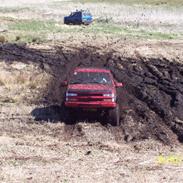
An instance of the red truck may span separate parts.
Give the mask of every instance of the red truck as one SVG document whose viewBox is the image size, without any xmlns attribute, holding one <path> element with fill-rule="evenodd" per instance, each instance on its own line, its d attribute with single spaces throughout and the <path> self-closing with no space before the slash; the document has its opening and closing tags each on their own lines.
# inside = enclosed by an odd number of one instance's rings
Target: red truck
<svg viewBox="0 0 183 183">
<path fill-rule="evenodd" d="M 76 111 L 80 110 L 85 111 L 85 110 L 89 111 L 93 111 L 104 112 L 107 116 L 108 121 L 111 125 L 116 126 L 120 125 L 120 116 L 119 105 L 117 102 L 117 96 L 116 87 L 122 87 L 123 85 L 124 84 L 118 82 L 114 79 L 112 74 L 110 70 L 97 68 L 83 68 L 77 67 L 79 68 L 75 68 L 69 79 L 62 82 L 62 86 L 66 86 L 67 87 L 65 95 L 64 104 L 68 114 L 71 118 L 74 110 Z"/>
</svg>

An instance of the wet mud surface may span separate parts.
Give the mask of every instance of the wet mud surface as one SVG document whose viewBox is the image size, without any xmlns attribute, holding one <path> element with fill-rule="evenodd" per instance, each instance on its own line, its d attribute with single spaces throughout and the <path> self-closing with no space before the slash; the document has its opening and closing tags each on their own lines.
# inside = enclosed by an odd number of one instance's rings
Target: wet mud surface
<svg viewBox="0 0 183 183">
<path fill-rule="evenodd" d="M 21 62 L 29 64 L 35 64 L 45 72 L 49 73 L 52 76 L 48 86 L 43 87 L 45 88 L 39 100 L 36 99 L 35 102 L 38 106 L 43 103 L 45 107 L 38 107 L 31 112 L 37 121 L 51 121 L 55 122 L 64 121 L 64 115 L 62 110 L 60 107 L 63 99 L 64 89 L 60 85 L 61 81 L 67 78 L 67 77 L 74 67 L 78 66 L 95 67 L 102 67 L 110 69 L 117 80 L 124 83 L 124 87 L 118 90 L 118 99 L 121 110 L 121 126 L 115 128 L 108 125 L 106 127 L 114 133 L 117 141 L 123 138 L 128 142 L 152 138 L 158 140 L 168 145 L 175 144 L 183 141 L 183 64 L 178 63 L 176 60 L 168 60 L 165 58 L 144 58 L 140 56 L 136 58 L 132 58 L 124 57 L 119 53 L 109 49 L 104 51 L 98 48 L 87 46 L 83 48 L 64 48 L 64 46 L 58 46 L 48 49 L 36 49 L 28 47 L 24 45 L 6 44 L 0 46 L 0 59 L 6 61 L 6 63 Z M 75 129 L 80 136 L 82 136 L 82 128 L 78 127 L 77 124 L 67 126 L 65 131 L 68 135 L 68 139 L 70 137 Z M 100 121 L 100 119 L 94 119 L 89 116 L 87 120 L 84 116 L 76 120 L 81 121 L 86 120 L 90 123 L 94 120 Z M 104 125 L 102 121 L 100 125 Z"/>
</svg>

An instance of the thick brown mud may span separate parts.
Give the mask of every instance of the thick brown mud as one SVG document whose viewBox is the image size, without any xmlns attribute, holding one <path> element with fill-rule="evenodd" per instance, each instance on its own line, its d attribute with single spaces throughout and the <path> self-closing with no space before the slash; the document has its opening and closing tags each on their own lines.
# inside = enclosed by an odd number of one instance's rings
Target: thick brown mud
<svg viewBox="0 0 183 183">
<path fill-rule="evenodd" d="M 37 108 L 31 113 L 39 120 L 49 120 L 57 122 L 58 121 L 64 120 L 64 114 L 60 111 L 59 106 L 62 102 L 63 98 L 64 90 L 60 85 L 61 81 L 67 78 L 67 77 L 75 66 L 104 67 L 110 69 L 117 80 L 124 83 L 124 87 L 118 91 L 118 98 L 121 110 L 121 127 L 116 128 L 112 131 L 117 133 L 117 139 L 121 138 L 119 132 L 123 133 L 126 141 L 134 141 L 152 138 L 159 140 L 166 144 L 170 145 L 178 142 L 183 142 L 183 69 L 183 65 L 175 61 L 177 60 L 168 60 L 164 58 L 159 59 L 155 58 L 145 58 L 138 56 L 137 59 L 124 57 L 121 54 L 109 49 L 104 51 L 99 48 L 95 48 L 88 46 L 84 48 L 71 49 L 67 49 L 62 46 L 58 46 L 51 49 L 32 49 L 23 45 L 8 44 L 0 45 L 0 60 L 4 60 L 8 63 L 11 63 L 15 61 L 31 64 L 37 64 L 43 71 L 52 75 L 52 79 L 47 87 L 39 101 L 36 99 L 37 103 L 44 103 L 46 107 L 44 108 Z M 107 128 L 112 128 L 114 127 L 107 126 Z M 90 123 L 93 119 L 89 119 Z M 69 128 L 65 131 L 70 131 Z"/>
</svg>

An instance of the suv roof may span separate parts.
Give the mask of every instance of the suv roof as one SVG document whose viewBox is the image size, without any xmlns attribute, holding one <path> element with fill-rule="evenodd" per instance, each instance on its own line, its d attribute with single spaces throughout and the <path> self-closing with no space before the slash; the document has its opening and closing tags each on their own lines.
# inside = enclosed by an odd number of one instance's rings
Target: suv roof
<svg viewBox="0 0 183 183">
<path fill-rule="evenodd" d="M 79 13 L 83 13 L 91 15 L 90 11 L 88 10 L 77 10 L 70 13 L 72 14 Z"/>
<path fill-rule="evenodd" d="M 78 67 L 77 69 L 76 67 L 74 71 L 77 72 L 101 72 L 110 73 L 110 70 L 102 68 L 94 68 L 88 67 L 82 68 Z"/>
</svg>

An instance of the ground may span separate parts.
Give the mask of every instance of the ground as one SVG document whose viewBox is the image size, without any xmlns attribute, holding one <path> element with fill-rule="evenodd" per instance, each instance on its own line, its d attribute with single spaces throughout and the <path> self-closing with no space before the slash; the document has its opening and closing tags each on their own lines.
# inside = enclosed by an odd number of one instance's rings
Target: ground
<svg viewBox="0 0 183 183">
<path fill-rule="evenodd" d="M 21 117 L 14 116 L 9 119 L 5 126 L 1 118 L 1 129 L 3 129 L 3 134 L 0 139 L 1 149 L 1 174 L 0 172 L 1 182 L 89 182 L 139 182 L 139 180 L 142 182 L 183 182 L 182 169 L 182 146 L 172 148 L 164 146 L 156 141 L 151 140 L 147 140 L 126 144 L 125 141 L 116 139 L 116 133 L 115 129 L 107 128 L 103 127 L 97 123 L 90 124 L 80 123 L 75 126 L 66 126 L 62 123 L 53 124 L 51 123 L 36 124 L 34 120 L 29 120 L 21 115 Z M 30 110 L 30 106 L 26 108 L 24 105 L 23 110 Z M 165 158 L 163 162 L 160 158 L 161 155 Z"/>
<path fill-rule="evenodd" d="M 183 117 L 182 113 L 183 105 L 183 56 L 182 49 L 183 45 L 182 36 L 183 25 L 181 4 L 179 0 L 171 2 L 159 1 L 155 3 L 151 1 L 143 1 L 137 6 L 137 0 L 116 2 L 111 8 L 111 2 L 100 2 L 99 4 L 94 1 L 87 3 L 87 1 L 18 1 L 0 1 L 0 99 L 0 182 L 144 182 L 183 182 L 183 177 L 181 173 L 183 168 Z M 124 87 L 118 91 L 121 113 L 121 126 L 117 127 L 111 126 L 97 116 L 92 116 L 79 115 L 73 124 L 68 124 L 64 119 L 64 114 L 61 107 L 64 91 L 60 84 L 75 66 L 87 66 L 104 67 L 110 69 L 117 80 L 124 83 Z M 84 8 L 89 7 L 96 18 L 94 23 L 90 26 L 67 26 L 62 24 L 63 16 L 72 10 L 79 7 Z"/>
</svg>

